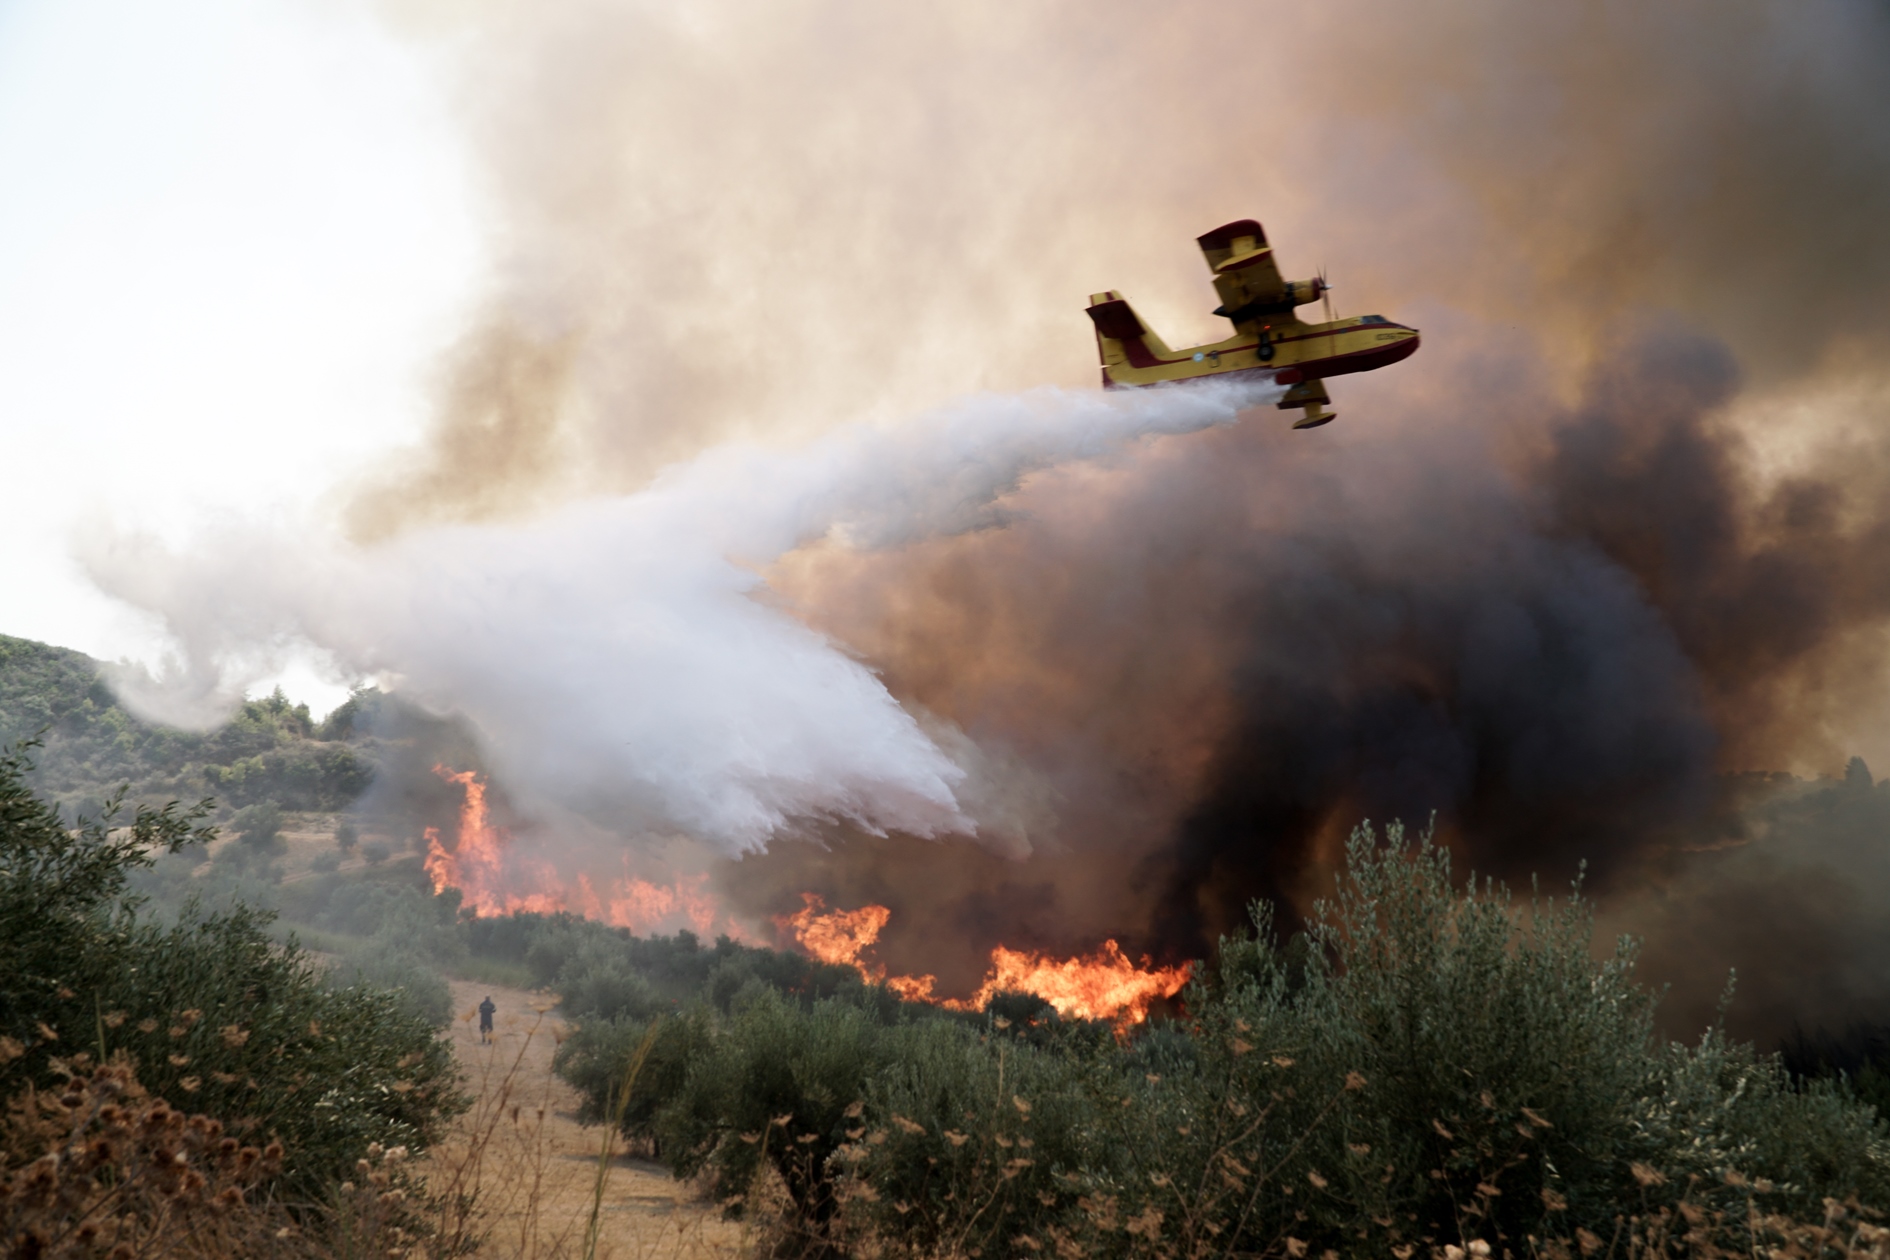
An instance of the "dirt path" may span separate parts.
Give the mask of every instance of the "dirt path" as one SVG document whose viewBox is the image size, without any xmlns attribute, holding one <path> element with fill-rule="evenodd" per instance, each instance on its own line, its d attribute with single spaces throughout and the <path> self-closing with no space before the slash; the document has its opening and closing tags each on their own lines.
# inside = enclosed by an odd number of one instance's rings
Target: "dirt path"
<svg viewBox="0 0 1890 1260">
<path fill-rule="evenodd" d="M 564 1027 L 547 1011 L 552 1002 L 544 995 L 453 980 L 451 987 L 458 1015 L 448 1034 L 477 1101 L 454 1139 L 435 1154 L 428 1180 L 436 1190 L 453 1186 L 474 1195 L 490 1235 L 481 1255 L 509 1258 L 582 1257 L 596 1186 L 603 1129 L 576 1123 L 577 1094 L 552 1072 L 552 1057 Z M 735 1260 L 749 1251 L 741 1226 L 723 1220 L 658 1165 L 619 1156 L 612 1161 L 601 1202 L 597 1257 L 615 1260 Z M 498 1008 L 492 1044 L 481 1045 L 475 1007 L 488 993 Z"/>
</svg>

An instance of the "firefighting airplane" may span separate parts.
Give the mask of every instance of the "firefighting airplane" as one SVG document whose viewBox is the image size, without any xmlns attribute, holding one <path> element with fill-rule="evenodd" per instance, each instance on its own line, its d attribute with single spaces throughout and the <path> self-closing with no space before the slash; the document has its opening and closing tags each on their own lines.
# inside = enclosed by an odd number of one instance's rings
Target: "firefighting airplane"
<svg viewBox="0 0 1890 1260">
<path fill-rule="evenodd" d="M 1326 279 L 1284 281 L 1259 222 L 1243 220 L 1224 225 L 1198 238 L 1223 304 L 1213 312 L 1234 322 L 1235 334 L 1223 341 L 1175 352 L 1147 327 L 1117 291 L 1091 295 L 1088 313 L 1095 326 L 1105 388 L 1159 384 L 1218 376 L 1268 379 L 1290 388 L 1276 406 L 1282 410 L 1304 408 L 1294 429 L 1314 428 L 1337 418 L 1323 383 L 1325 378 L 1375 369 L 1406 359 L 1418 349 L 1419 330 L 1373 315 L 1334 319 Z M 1294 309 L 1324 298 L 1326 322 L 1308 325 L 1294 314 Z"/>
</svg>

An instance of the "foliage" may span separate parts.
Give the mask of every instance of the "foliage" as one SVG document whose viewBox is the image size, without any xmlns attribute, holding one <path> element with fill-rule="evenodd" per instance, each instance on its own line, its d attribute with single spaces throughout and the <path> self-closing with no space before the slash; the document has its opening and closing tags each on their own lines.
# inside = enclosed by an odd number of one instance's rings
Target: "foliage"
<svg viewBox="0 0 1890 1260">
<path fill-rule="evenodd" d="M 404 1175 L 405 1150 L 371 1146 L 355 1167 L 359 1186 L 341 1189 L 332 1205 L 289 1205 L 271 1193 L 285 1153 L 277 1141 L 262 1147 L 239 1140 L 214 1116 L 187 1113 L 147 1094 L 125 1062 L 91 1065 L 82 1056 L 62 1066 L 54 1089 L 28 1088 L 11 1100 L 0 1140 L 0 1242 L 10 1255 L 56 1260 L 140 1256 L 216 1258 L 247 1256 L 291 1257 L 405 1253 L 426 1230 L 408 1194 L 413 1180 Z"/>
<path fill-rule="evenodd" d="M 764 987 L 751 989 L 657 1114 L 653 1127 L 671 1170 L 685 1179 L 710 1169 L 722 1201 L 739 1205 L 764 1165 L 781 1178 L 798 1224 L 819 1237 L 839 1206 L 827 1164 L 859 1121 L 867 1082 L 885 1063 L 882 1030 L 870 1013 L 853 1004 L 829 999 L 805 1008 Z"/>
<path fill-rule="evenodd" d="M 305 955 L 269 939 L 269 916 L 241 906 L 221 914 L 188 913 L 168 928 L 140 921 L 128 891 L 129 873 L 210 834 L 200 825 L 205 810 L 139 809 L 130 827 L 114 829 L 111 815 L 68 832 L 54 809 L 26 789 L 22 754 L 0 756 L 0 1036 L 0 1093 L 11 1097 L 30 1085 L 49 1086 L 56 1074 L 55 1057 L 94 1050 L 100 1060 L 125 1053 L 144 1087 L 174 1103 L 215 1115 L 237 1133 L 283 1139 L 293 1151 L 284 1173 L 295 1191 L 313 1196 L 327 1179 L 343 1174 L 370 1143 L 424 1147 L 459 1105 L 449 1051 L 393 994 L 360 985 L 334 989 Z"/>
<path fill-rule="evenodd" d="M 844 995 L 851 1000 L 883 1002 L 890 1011 L 899 1004 L 880 990 L 864 985 L 853 968 L 822 963 L 802 955 L 743 945 L 725 936 L 706 948 L 695 934 L 684 930 L 672 936 L 634 937 L 627 931 L 566 914 L 522 913 L 508 916 L 475 918 L 464 924 L 468 947 L 476 958 L 525 966 L 535 986 L 553 988 L 563 996 L 566 1016 L 597 1019 L 644 1018 L 658 1010 L 674 1010 L 701 998 L 726 1013 L 737 994 L 753 984 L 808 1000 Z"/>
<path fill-rule="evenodd" d="M 403 950 L 379 951 L 370 946 L 350 953 L 329 974 L 330 984 L 345 989 L 360 987 L 383 991 L 394 996 L 401 1013 L 435 1028 L 445 1027 L 453 1018 L 453 1002 L 448 984 L 441 974 L 410 952 Z"/>
<path fill-rule="evenodd" d="M 613 1117 L 626 1136 L 647 1142 L 659 1159 L 667 1154 L 655 1125 L 659 1108 L 682 1093 L 691 1069 L 708 1053 L 714 1037 L 713 1013 L 700 1003 L 662 1018 L 644 1061 L 631 1084 L 627 1101 L 621 1094 L 627 1068 L 651 1028 L 650 1022 L 624 1018 L 583 1020 L 558 1048 L 554 1061 L 556 1072 L 579 1090 L 582 1100 L 578 1118 L 589 1124 Z M 614 1094 L 621 1102 L 620 1112 L 609 1105 Z"/>
<path fill-rule="evenodd" d="M 1073 1176 L 1099 1185 L 1120 1176 L 1125 1149 L 1100 1138 L 1120 1123 L 1118 1097 L 1144 1083 L 1126 1070 L 1130 1058 L 1087 1038 L 1042 1041 L 1006 1035 L 1006 1017 L 994 1015 L 983 1030 L 957 1021 L 921 1020 L 886 1030 L 882 1065 L 865 1085 L 866 1104 L 838 1160 L 848 1174 L 838 1192 L 849 1204 L 848 1229 L 892 1240 L 914 1253 L 964 1254 L 1014 1250 L 1012 1239 L 1035 1233 L 1078 1198 Z"/>
<path fill-rule="evenodd" d="M 280 852 L 284 847 L 281 835 L 284 820 L 281 808 L 272 800 L 246 806 L 236 812 L 229 821 L 228 826 L 241 843 L 257 851 L 268 853 Z"/>
<path fill-rule="evenodd" d="M 55 809 L 35 796 L 23 781 L 29 767 L 25 748 L 0 753 L 0 1033 L 20 1044 L 41 1047 L 6 1071 L 45 1072 L 50 1051 L 42 1032 L 75 997 L 74 985 L 96 990 L 113 979 L 111 946 L 128 941 L 133 929 L 125 899 L 131 869 L 152 865 L 156 855 L 207 842 L 215 833 L 202 825 L 209 803 L 181 812 L 174 802 L 158 810 L 139 806 L 129 826 L 116 828 L 117 802 L 105 816 L 68 831 Z"/>
<path fill-rule="evenodd" d="M 1122 1042 L 1093 1026 L 1062 1024 L 1026 998 L 1008 996 L 976 1021 L 888 1001 L 868 987 L 818 999 L 748 979 L 731 995 L 716 988 L 735 951 L 705 970 L 697 951 L 651 950 L 664 981 L 577 924 L 487 925 L 592 1011 L 559 1054 L 559 1069 L 589 1097 L 593 1118 L 672 981 L 700 975 L 700 986 L 648 1079 L 639 1082 L 623 1127 L 651 1139 L 679 1176 L 708 1171 L 721 1201 L 740 1211 L 773 1181 L 786 1197 L 780 1242 L 790 1249 L 973 1255 L 1054 1250 L 1060 1257 L 1435 1253 L 1447 1248 L 1574 1255 L 1617 1235 L 1625 1254 L 1673 1254 L 1766 1235 L 1788 1251 L 1836 1204 L 1890 1205 L 1890 1133 L 1842 1082 L 1797 1083 L 1781 1062 L 1712 1030 L 1695 1045 L 1663 1043 L 1653 1029 L 1654 997 L 1636 983 L 1631 941 L 1597 957 L 1583 897 L 1515 899 L 1487 881 L 1454 886 L 1447 852 L 1394 826 L 1382 842 L 1366 828 L 1352 836 L 1344 879 L 1301 932 L 1280 944 L 1263 909 L 1252 937 L 1228 940 L 1188 996 L 1189 1021 L 1146 1028 Z M 1847 1245 L 1868 1243 L 1869 1223 L 1851 1226 Z"/>
<path fill-rule="evenodd" d="M 356 799 L 372 780 L 380 754 L 365 726 L 346 743 L 330 729 L 317 729 L 305 706 L 291 704 L 281 693 L 243 703 L 222 728 L 200 733 L 161 727 L 137 718 L 119 705 L 97 663 L 82 654 L 0 634 L 0 746 L 39 736 L 45 744 L 28 781 L 41 792 L 71 802 L 74 812 L 98 817 L 112 791 L 126 783 L 142 798 L 191 797 L 214 794 L 236 807 L 271 800 L 289 809 L 339 809 Z"/>
</svg>

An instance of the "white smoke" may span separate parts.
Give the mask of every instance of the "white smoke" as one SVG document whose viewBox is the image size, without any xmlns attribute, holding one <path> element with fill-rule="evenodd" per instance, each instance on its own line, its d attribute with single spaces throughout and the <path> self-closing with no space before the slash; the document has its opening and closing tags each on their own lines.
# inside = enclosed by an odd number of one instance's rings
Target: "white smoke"
<svg viewBox="0 0 1890 1260">
<path fill-rule="evenodd" d="M 926 836 L 976 830 L 956 791 L 966 773 L 889 693 L 872 669 L 765 598 L 763 570 L 786 553 L 823 540 L 854 548 L 883 548 L 1004 523 L 1004 500 L 1034 470 L 1118 453 L 1139 439 L 1230 424 L 1242 409 L 1278 399 L 1277 386 L 1208 382 L 1184 389 L 977 396 L 896 427 L 848 426 L 794 452 L 728 444 L 668 470 L 637 495 L 579 502 L 527 523 L 432 527 L 364 548 L 310 525 L 224 528 L 178 553 L 145 536 L 106 531 L 80 544 L 81 560 L 104 591 L 164 619 L 180 653 L 163 677 L 118 677 L 124 701 L 157 720 L 198 727 L 216 722 L 289 651 L 316 648 L 347 678 L 379 677 L 433 711 L 463 716 L 479 731 L 495 770 L 518 797 L 571 808 L 620 831 L 679 830 L 739 853 L 798 823 L 829 820 Z"/>
</svg>

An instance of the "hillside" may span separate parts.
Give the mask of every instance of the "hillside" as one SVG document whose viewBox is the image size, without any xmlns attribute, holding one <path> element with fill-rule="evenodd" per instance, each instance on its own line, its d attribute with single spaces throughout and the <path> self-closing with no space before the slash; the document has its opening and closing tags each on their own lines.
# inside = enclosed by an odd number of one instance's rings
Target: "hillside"
<svg viewBox="0 0 1890 1260">
<path fill-rule="evenodd" d="M 471 741 L 453 727 L 371 689 L 360 690 L 322 722 L 313 721 L 306 705 L 291 704 L 280 692 L 243 703 L 226 725 L 206 733 L 182 731 L 142 721 L 118 703 L 93 659 L 77 651 L 0 635 L 0 746 L 39 736 L 30 783 L 35 790 L 60 802 L 67 815 L 96 813 L 112 792 L 126 786 L 133 801 L 216 799 L 221 818 L 245 806 L 272 803 L 284 811 L 335 812 L 360 805 L 371 787 L 379 787 L 370 803 L 381 813 L 451 817 L 453 793 L 426 772 L 436 757 L 451 757 L 464 766 L 474 759 Z"/>
</svg>

